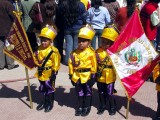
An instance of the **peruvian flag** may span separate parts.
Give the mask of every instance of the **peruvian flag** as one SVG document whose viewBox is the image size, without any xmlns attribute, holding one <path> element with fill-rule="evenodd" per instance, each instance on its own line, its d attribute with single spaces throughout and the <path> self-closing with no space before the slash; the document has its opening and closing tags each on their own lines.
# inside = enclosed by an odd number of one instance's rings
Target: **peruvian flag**
<svg viewBox="0 0 160 120">
<path fill-rule="evenodd" d="M 155 50 L 151 43 L 146 36 L 142 27 L 140 19 L 138 10 L 135 10 L 132 16 L 121 33 L 120 35 L 114 43 L 107 51 L 109 54 L 117 73 L 123 85 L 126 90 L 128 97 L 131 98 L 138 90 L 149 76 L 153 69 L 157 63 L 158 59 L 158 54 Z"/>
</svg>

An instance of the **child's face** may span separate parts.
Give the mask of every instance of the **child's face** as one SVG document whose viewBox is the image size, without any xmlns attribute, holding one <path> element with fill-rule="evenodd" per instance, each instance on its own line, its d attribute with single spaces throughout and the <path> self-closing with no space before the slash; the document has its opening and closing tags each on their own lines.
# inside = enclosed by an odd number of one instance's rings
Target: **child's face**
<svg viewBox="0 0 160 120">
<path fill-rule="evenodd" d="M 40 38 L 41 40 L 41 45 L 44 49 L 49 47 L 51 44 L 51 40 L 47 38 L 42 37 Z"/>
<path fill-rule="evenodd" d="M 87 40 L 82 38 L 78 38 L 78 48 L 79 50 L 83 50 L 89 46 L 90 44 L 90 40 Z"/>
<path fill-rule="evenodd" d="M 110 46 L 111 48 L 111 44 L 112 46 L 114 42 L 110 40 L 103 38 L 101 38 L 101 48 L 105 50 L 109 48 Z"/>
</svg>

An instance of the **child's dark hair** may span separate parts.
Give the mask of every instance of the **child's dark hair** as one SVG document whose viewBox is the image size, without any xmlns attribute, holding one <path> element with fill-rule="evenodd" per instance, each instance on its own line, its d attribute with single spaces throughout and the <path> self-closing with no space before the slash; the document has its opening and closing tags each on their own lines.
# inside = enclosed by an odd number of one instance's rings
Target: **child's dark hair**
<svg viewBox="0 0 160 120">
<path fill-rule="evenodd" d="M 91 2 L 91 6 L 95 8 L 96 9 L 98 9 L 100 5 L 101 7 L 102 5 L 102 1 L 100 0 L 92 0 Z"/>
</svg>

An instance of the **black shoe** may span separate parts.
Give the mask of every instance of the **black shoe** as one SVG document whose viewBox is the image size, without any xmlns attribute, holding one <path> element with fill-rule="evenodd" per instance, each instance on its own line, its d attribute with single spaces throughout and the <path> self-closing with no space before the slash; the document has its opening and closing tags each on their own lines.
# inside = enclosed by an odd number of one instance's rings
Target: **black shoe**
<svg viewBox="0 0 160 120">
<path fill-rule="evenodd" d="M 154 82 L 153 77 L 153 73 L 151 73 L 151 74 L 147 80 L 145 81 L 150 82 Z"/>
<path fill-rule="evenodd" d="M 90 113 L 91 107 L 85 107 L 87 108 L 83 108 L 81 116 L 86 116 Z"/>
<path fill-rule="evenodd" d="M 100 115 L 104 113 L 105 109 L 105 107 L 100 107 L 98 110 L 97 114 Z"/>
<path fill-rule="evenodd" d="M 65 62 L 63 59 L 62 64 L 68 66 L 68 62 Z"/>
<path fill-rule="evenodd" d="M 42 110 L 45 106 L 42 102 L 41 104 L 40 104 L 35 108 L 39 111 Z"/>
<path fill-rule="evenodd" d="M 8 70 L 15 69 L 13 68 L 18 68 L 19 67 L 18 63 L 17 65 L 12 66 L 14 67 L 9 67 Z"/>
<path fill-rule="evenodd" d="M 116 114 L 116 112 L 115 108 L 111 108 L 109 111 L 109 115 L 111 115 L 111 116 Z"/>
<path fill-rule="evenodd" d="M 0 70 L 3 70 L 5 68 L 0 68 Z"/>
<path fill-rule="evenodd" d="M 113 91 L 114 96 L 115 95 L 117 94 L 117 90 L 115 88 Z"/>
<path fill-rule="evenodd" d="M 151 120 L 160 120 L 160 117 L 156 117 Z"/>
<path fill-rule="evenodd" d="M 82 108 L 78 108 L 75 112 L 75 116 L 80 116 L 82 113 L 83 108 L 82 110 Z"/>
<path fill-rule="evenodd" d="M 63 65 L 68 66 L 68 63 L 62 63 Z"/>
<path fill-rule="evenodd" d="M 54 105 L 49 104 L 45 106 L 45 108 L 44 112 L 50 112 L 52 110 L 53 106 Z"/>
</svg>

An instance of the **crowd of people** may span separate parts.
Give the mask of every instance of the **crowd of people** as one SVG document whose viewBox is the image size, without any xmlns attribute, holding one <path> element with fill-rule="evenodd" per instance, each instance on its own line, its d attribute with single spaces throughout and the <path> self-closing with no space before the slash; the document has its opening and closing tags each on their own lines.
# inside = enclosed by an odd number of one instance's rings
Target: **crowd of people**
<svg viewBox="0 0 160 120">
<path fill-rule="evenodd" d="M 106 97 L 109 102 L 109 115 L 116 115 L 116 101 L 114 97 L 114 85 L 116 78 L 115 71 L 106 51 L 114 42 L 119 35 L 123 30 L 127 22 L 131 17 L 135 9 L 139 10 L 140 19 L 146 35 L 158 52 L 160 51 L 160 0 L 103 0 L 61 0 L 57 1 L 53 0 L 26 0 L 18 1 L 18 4 L 10 0 L 0 0 L 0 18 L 1 16 L 0 23 L 0 70 L 17 68 L 19 66 L 14 64 L 14 60 L 3 53 L 3 50 L 5 46 L 5 40 L 12 24 L 14 20 L 14 16 L 12 12 L 18 8 L 22 13 L 21 19 L 29 40 L 34 56 L 35 63 L 38 69 L 35 75 L 38 79 L 40 83 L 39 91 L 42 93 L 44 100 L 37 106 L 37 110 L 46 109 L 43 111 L 48 112 L 52 110 L 54 101 L 55 83 L 56 76 L 60 67 L 60 62 L 69 67 L 69 78 L 73 86 L 75 86 L 76 93 L 78 97 L 78 107 L 75 112 L 75 116 L 86 116 L 90 113 L 92 98 L 92 87 L 96 81 L 99 95 L 99 106 L 97 114 L 102 114 L 106 108 Z M 159 86 L 160 77 L 155 78 L 158 92 L 157 96 L 158 98 L 158 105 L 155 120 L 160 120 L 160 84 Z M 42 14 L 41 22 L 37 22 L 35 19 L 35 14 L 40 13 Z M 65 44 L 65 51 L 64 48 L 64 42 Z M 160 71 L 159 72 L 158 76 L 160 76 Z"/>
</svg>

